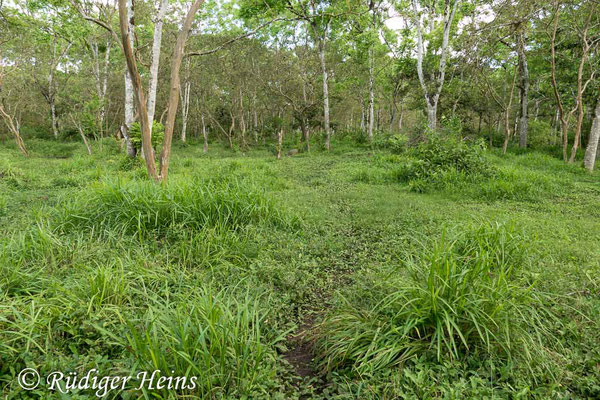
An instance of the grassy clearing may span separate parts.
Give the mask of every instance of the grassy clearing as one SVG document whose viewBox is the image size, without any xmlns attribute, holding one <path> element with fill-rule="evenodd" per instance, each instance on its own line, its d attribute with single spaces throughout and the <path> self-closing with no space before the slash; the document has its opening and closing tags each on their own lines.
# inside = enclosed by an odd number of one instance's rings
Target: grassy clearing
<svg viewBox="0 0 600 400">
<path fill-rule="evenodd" d="M 199 146 L 182 146 L 174 150 L 171 182 L 163 187 L 146 182 L 142 165 L 125 161 L 112 141 L 95 142 L 91 158 L 80 145 L 30 139 L 31 159 L 22 158 L 14 148 L 0 148 L 0 394 L 11 399 L 29 398 L 16 384 L 15 374 L 28 365 L 44 374 L 54 370 L 83 372 L 95 367 L 107 375 L 157 369 L 199 377 L 199 386 L 192 391 L 139 393 L 130 389 L 111 398 L 136 398 L 142 395 L 164 399 L 191 396 L 203 398 L 545 398 L 584 399 L 600 397 L 600 244 L 595 233 L 600 230 L 600 178 L 539 152 L 507 155 L 464 147 L 446 149 L 436 161 L 427 155 L 427 147 L 397 154 L 335 143 L 331 154 L 315 152 L 277 161 L 267 149 L 237 154 L 214 148 L 205 156 Z M 289 336 L 300 332 L 299 324 L 309 333 L 313 373 L 301 379 L 284 356 L 293 345 Z M 42 390 L 28 394 L 32 399 L 48 395 Z M 89 398 L 85 391 L 71 398 Z"/>
</svg>

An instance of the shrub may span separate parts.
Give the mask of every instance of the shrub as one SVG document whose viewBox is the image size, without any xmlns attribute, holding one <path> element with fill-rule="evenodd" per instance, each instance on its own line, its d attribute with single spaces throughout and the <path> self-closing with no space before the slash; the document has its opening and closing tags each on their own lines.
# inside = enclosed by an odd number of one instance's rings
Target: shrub
<svg viewBox="0 0 600 400">
<path fill-rule="evenodd" d="M 397 134 L 389 138 L 388 143 L 389 148 L 392 153 L 396 154 L 400 154 L 404 153 L 407 149 L 408 141 L 408 139 L 405 135 Z"/>
<path fill-rule="evenodd" d="M 420 256 L 407 255 L 404 263 L 405 271 L 401 276 L 391 276 L 371 299 L 361 296 L 354 301 L 343 300 L 341 306 L 326 317 L 320 325 L 316 334 L 319 363 L 323 370 L 328 371 L 340 368 L 348 368 L 361 375 L 393 367 L 426 354 L 438 361 L 463 359 L 477 354 L 503 361 L 520 360 L 528 367 L 535 356 L 541 354 L 544 340 L 551 337 L 546 328 L 552 316 L 544 307 L 544 299 L 525 278 L 523 271 L 527 258 L 523 244 L 524 240 L 513 228 L 501 225 L 490 225 L 470 231 L 450 240 L 445 236 L 430 249 L 425 248 Z"/>
<path fill-rule="evenodd" d="M 492 171 L 491 164 L 485 156 L 485 145 L 481 142 L 470 143 L 454 136 L 443 137 L 437 136 L 430 136 L 427 141 L 418 145 L 412 149 L 411 154 L 416 158 L 423 161 L 424 165 L 424 170 L 431 174 L 441 170 L 446 170 L 450 169 L 462 172 L 468 175 L 489 175 Z"/>
<path fill-rule="evenodd" d="M 551 125 L 548 122 L 540 120 L 530 120 L 528 130 L 528 143 L 529 147 L 534 148 L 543 148 L 557 142 L 559 133 L 557 132 L 553 132 Z"/>
<path fill-rule="evenodd" d="M 153 148 L 157 148 L 158 145 L 162 144 L 164 136 L 164 126 L 159 122 L 153 120 L 151 144 Z M 128 133 L 132 144 L 136 149 L 141 149 L 142 143 L 141 125 L 138 122 L 134 122 L 130 128 Z"/>
</svg>

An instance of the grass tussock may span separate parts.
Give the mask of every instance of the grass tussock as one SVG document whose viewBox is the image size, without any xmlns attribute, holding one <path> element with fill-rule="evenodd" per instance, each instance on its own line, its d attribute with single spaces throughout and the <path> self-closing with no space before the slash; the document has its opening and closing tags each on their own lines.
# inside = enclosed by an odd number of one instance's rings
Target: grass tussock
<svg viewBox="0 0 600 400">
<path fill-rule="evenodd" d="M 473 354 L 506 362 L 521 361 L 528 367 L 543 351 L 544 343 L 552 336 L 546 326 L 551 314 L 545 307 L 544 295 L 535 290 L 535 284 L 526 280 L 527 257 L 523 247 L 524 238 L 508 226 L 491 224 L 454 238 L 444 236 L 431 247 L 423 247 L 421 256 L 410 255 L 405 258 L 403 271 L 389 277 L 386 290 L 373 294 L 370 300 L 343 301 L 338 309 L 328 315 L 319 327 L 317 333 L 317 346 L 321 369 L 328 371 L 348 368 L 359 375 L 370 374 L 404 364 L 426 354 L 436 360 L 460 360 Z"/>
<path fill-rule="evenodd" d="M 57 229 L 62 232 L 85 231 L 101 236 L 116 232 L 126 235 L 136 235 L 141 239 L 164 236 L 169 232 L 182 229 L 199 230 L 208 227 L 218 228 L 223 231 L 237 231 L 251 224 L 265 224 L 277 227 L 291 227 L 298 221 L 290 217 L 258 189 L 238 180 L 222 179 L 205 180 L 192 179 L 159 186 L 150 182 L 127 182 L 120 180 L 107 181 L 90 189 L 63 208 L 56 220 Z"/>
</svg>

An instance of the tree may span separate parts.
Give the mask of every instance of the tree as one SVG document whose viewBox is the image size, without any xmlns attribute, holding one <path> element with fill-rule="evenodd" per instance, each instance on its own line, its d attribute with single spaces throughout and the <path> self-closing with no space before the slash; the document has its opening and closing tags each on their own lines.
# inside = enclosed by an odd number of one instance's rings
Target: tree
<svg viewBox="0 0 600 400">
<path fill-rule="evenodd" d="M 132 79 L 136 103 L 140 118 L 140 124 L 142 132 L 142 146 L 145 156 L 146 166 L 149 177 L 157 181 L 166 181 L 168 174 L 172 139 L 179 99 L 180 87 L 179 71 L 184 53 L 184 47 L 195 16 L 204 0 L 196 0 L 188 10 L 178 34 L 171 62 L 170 92 L 167 107 L 167 119 L 165 127 L 164 139 L 160 156 L 159 168 L 157 172 L 154 156 L 154 151 L 151 144 L 151 130 L 148 115 L 148 110 L 141 77 L 138 68 L 132 44 L 133 32 L 131 28 L 131 21 L 128 17 L 128 0 L 119 0 L 119 16 L 122 46 L 129 73 Z"/>
<path fill-rule="evenodd" d="M 434 39 L 432 36 L 435 32 L 435 21 L 439 11 L 437 1 L 422 7 L 421 1 L 416 0 L 411 0 L 413 23 L 416 28 L 417 40 L 416 48 L 417 64 L 417 71 L 420 84 L 423 91 L 427 109 L 428 125 L 431 130 L 435 130 L 437 122 L 437 112 L 439 100 L 444 84 L 450 33 L 458 5 L 460 0 L 443 0 L 442 19 L 442 42 L 440 48 L 440 56 L 437 74 L 437 79 L 432 79 L 432 89 L 426 81 L 423 67 L 424 59 L 433 52 L 433 45 L 430 43 L 427 47 L 424 39 L 425 31 L 424 25 L 427 24 L 428 29 L 427 34 L 430 41 Z"/>
</svg>

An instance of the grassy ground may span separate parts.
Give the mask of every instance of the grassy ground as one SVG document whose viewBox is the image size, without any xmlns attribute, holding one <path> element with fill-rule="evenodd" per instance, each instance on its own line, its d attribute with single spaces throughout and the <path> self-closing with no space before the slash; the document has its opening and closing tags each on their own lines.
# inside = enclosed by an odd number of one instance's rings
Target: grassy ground
<svg viewBox="0 0 600 400">
<path fill-rule="evenodd" d="M 88 158 L 81 144 L 28 141 L 32 158 L 24 159 L 9 145 L 0 148 L 0 394 L 7 399 L 49 398 L 47 389 L 25 392 L 17 386 L 16 374 L 25 367 L 35 368 L 44 376 L 53 371 L 84 373 L 94 367 L 107 376 L 159 369 L 175 376 L 198 376 L 194 390 L 111 390 L 105 398 L 193 398 L 295 398 L 380 399 L 539 398 L 588 399 L 600 397 L 600 178 L 538 152 L 482 155 L 495 171 L 475 178 L 460 176 L 425 177 L 407 174 L 412 158 L 338 143 L 331 154 L 317 152 L 276 160 L 267 149 L 238 154 L 214 147 L 206 156 L 198 145 L 175 147 L 169 184 L 161 188 L 147 182 L 141 164 L 127 162 L 110 140 L 94 144 L 94 155 Z M 71 391 L 67 398 L 90 398 L 92 391 Z"/>
</svg>

